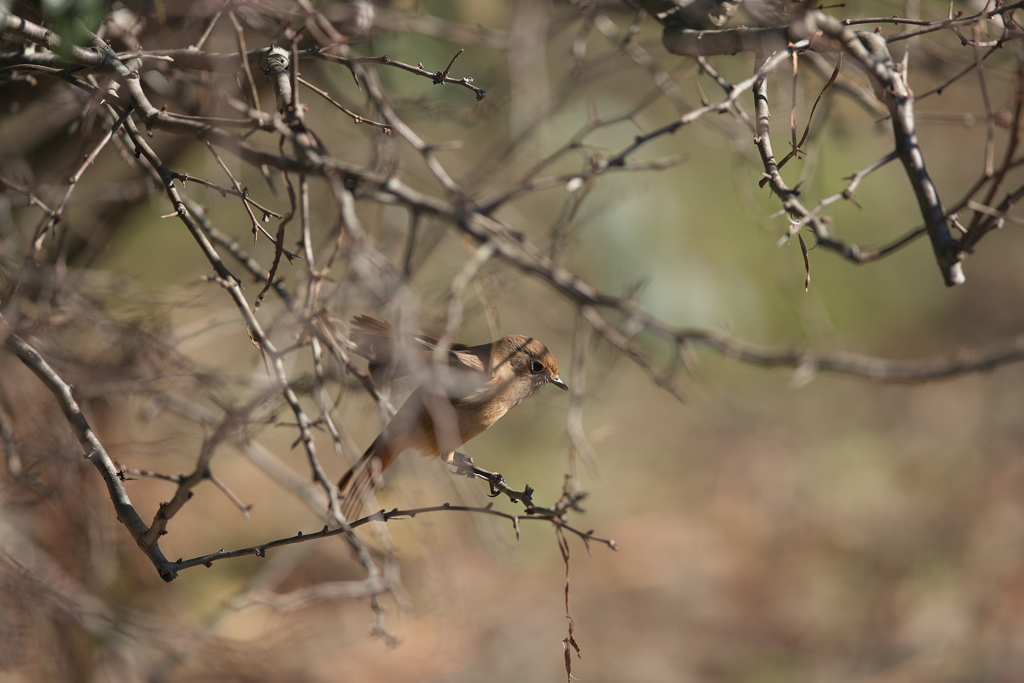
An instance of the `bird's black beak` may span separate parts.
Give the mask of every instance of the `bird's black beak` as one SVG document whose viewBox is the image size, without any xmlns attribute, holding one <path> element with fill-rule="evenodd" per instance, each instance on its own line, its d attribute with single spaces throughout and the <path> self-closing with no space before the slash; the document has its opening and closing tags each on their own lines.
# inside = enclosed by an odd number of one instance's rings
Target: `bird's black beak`
<svg viewBox="0 0 1024 683">
<path fill-rule="evenodd" d="M 557 376 L 555 376 L 550 379 L 550 383 L 551 383 L 563 390 L 568 391 L 568 386 Z"/>
</svg>

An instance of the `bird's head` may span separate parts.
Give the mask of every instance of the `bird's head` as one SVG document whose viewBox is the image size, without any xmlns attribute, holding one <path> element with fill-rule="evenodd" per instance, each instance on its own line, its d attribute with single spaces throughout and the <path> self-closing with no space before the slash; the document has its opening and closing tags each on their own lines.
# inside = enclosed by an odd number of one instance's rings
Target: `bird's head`
<svg viewBox="0 0 1024 683">
<path fill-rule="evenodd" d="M 554 356 L 543 343 L 536 339 L 522 336 L 511 336 L 503 338 L 495 343 L 491 359 L 492 375 L 496 377 L 508 374 L 530 387 L 532 393 L 545 384 L 552 384 L 563 390 L 568 390 L 567 385 L 560 379 L 557 361 Z"/>
</svg>

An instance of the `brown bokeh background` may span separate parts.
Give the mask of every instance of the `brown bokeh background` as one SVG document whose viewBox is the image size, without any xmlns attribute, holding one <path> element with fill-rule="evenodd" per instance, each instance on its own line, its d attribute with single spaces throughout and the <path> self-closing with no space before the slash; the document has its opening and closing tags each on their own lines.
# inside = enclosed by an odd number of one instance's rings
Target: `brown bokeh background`
<svg viewBox="0 0 1024 683">
<path fill-rule="evenodd" d="M 569 536 L 568 575 L 551 525 L 523 522 L 518 540 L 509 522 L 443 511 L 387 524 L 390 542 L 363 528 L 368 543 L 395 546 L 404 589 L 382 599 L 397 648 L 369 635 L 374 618 L 365 598 L 287 602 L 291 592 L 363 577 L 346 544 L 334 537 L 190 570 L 165 585 L 114 518 L 103 484 L 82 457 L 49 393 L 8 354 L 0 354 L 0 403 L 14 426 L 26 479 L 6 475 L 0 493 L 0 681 L 563 681 L 566 593 L 582 657 L 573 659 L 573 675 L 585 682 L 723 681 L 1014 681 L 1024 669 L 1024 369 L 1015 365 L 941 381 L 902 385 L 746 365 L 694 348 L 679 402 L 609 344 L 589 337 L 582 372 L 574 342 L 577 308 L 543 283 L 496 259 L 487 263 L 466 296 L 462 341 L 476 344 L 498 334 L 535 334 L 556 353 L 568 384 L 585 384 L 584 425 L 593 456 L 570 455 L 565 394 L 544 390 L 464 449 L 478 462 L 553 503 L 569 471 L 590 495 L 569 522 L 619 543 L 616 551 Z M 944 288 L 926 242 L 919 241 L 880 262 L 859 267 L 812 249 L 809 292 L 798 245 L 775 246 L 789 224 L 758 179 L 762 173 L 749 129 L 732 115 L 712 115 L 640 149 L 633 161 L 677 160 L 664 170 L 625 170 L 596 178 L 571 219 L 563 262 L 582 279 L 675 325 L 724 331 L 755 344 L 913 359 L 979 347 L 1024 333 L 1024 240 L 1016 223 L 989 237 L 967 261 L 965 286 Z M 247 403 L 271 387 L 263 361 L 222 289 L 202 279 L 210 270 L 169 206 L 111 146 L 82 181 L 65 216 L 67 268 L 54 270 L 61 296 L 51 296 L 18 265 L 40 214 L 9 192 L 1 238 L 5 297 L 19 277 L 33 282 L 21 305 L 37 347 L 68 380 L 113 458 L 128 467 L 174 475 L 189 471 L 212 426 L 186 420 L 173 399 L 211 408 Z M 353 49 L 439 70 L 463 47 L 452 73 L 489 91 L 479 104 L 469 91 L 381 68 L 380 77 L 403 119 L 431 144 L 452 143 L 437 156 L 465 191 L 480 201 L 505 191 L 589 124 L 630 116 L 597 129 L 542 174 L 579 172 L 589 160 L 609 157 L 721 90 L 689 60 L 664 54 L 655 22 L 645 18 L 633 42 L 652 63 L 618 46 L 634 15 L 621 4 L 397 0 L 380 7 L 379 26 Z M 252 457 L 224 444 L 212 470 L 249 509 L 248 518 L 209 482 L 200 486 L 160 543 L 169 558 L 190 557 L 319 529 L 323 519 Z M 12 84 L 0 128 L 3 174 L 55 191 L 101 132 L 63 129 L 80 115 L 60 84 L 40 78 L 38 85 Z M 331 272 L 325 311 L 339 326 L 354 314 L 415 310 L 424 326 L 443 324 L 449 287 L 473 248 L 452 226 L 426 220 L 420 227 L 411 280 L 389 303 L 373 299 L 340 261 Z M 889 128 L 853 96 L 833 92 L 817 115 L 803 158 L 784 172 L 807 199 L 839 192 L 850 175 L 891 151 Z M 921 143 L 941 193 L 958 200 L 983 171 L 986 131 L 978 78 L 972 76 L 917 104 Z M 856 202 L 829 207 L 834 234 L 866 246 L 889 242 L 921 223 L 904 172 L 892 163 L 863 181 Z M 303 92 L 308 122 L 338 159 L 394 169 L 412 186 L 439 192 L 416 152 Z M 484 485 L 450 478 L 442 465 L 408 455 L 390 471 L 382 507 L 486 502 Z M 274 396 L 252 411 L 248 436 L 304 483 L 311 478 L 288 411 Z M 563 183 L 507 204 L 495 216 L 545 249 L 571 195 Z M 910 85 L 924 93 L 974 59 L 950 32 L 912 42 Z M 381 427 L 376 406 L 355 382 L 342 377 L 329 388 L 338 421 L 355 447 L 365 447 Z M 374 245 L 400 267 L 408 240 L 409 218 L 396 208 L 364 201 L 357 208 Z M 238 201 L 186 183 L 213 223 L 269 265 L 274 250 L 263 238 L 254 247 Z M 152 143 L 176 169 L 227 184 L 205 150 L 158 131 Z M 1012 108 L 1020 48 L 1013 44 L 985 63 L 987 96 L 996 110 Z M 145 48 L 182 47 L 195 40 L 202 4 L 183 3 L 160 29 L 151 18 Z M 370 106 L 342 67 L 310 61 L 302 74 L 358 112 Z M 170 483 L 141 476 L 126 483 L 133 502 L 147 521 L 174 492 Z M 297 340 L 299 324 L 272 296 L 258 314 L 281 347 Z M 314 244 L 333 245 L 336 210 L 326 189 L 314 182 Z M 785 147 L 792 79 L 781 71 L 772 81 L 776 149 Z M 270 191 L 260 173 L 230 158 L 231 168 L 260 201 L 284 211 L 287 199 Z M 801 127 L 826 78 L 807 67 L 799 77 L 795 102 Z M 887 16 L 907 11 L 902 3 L 851 2 L 838 16 Z M 711 59 L 728 80 L 748 78 L 752 59 L 742 55 Z M 347 466 L 322 432 L 317 439 L 326 469 L 337 478 Z M 281 266 L 286 285 L 301 292 L 306 269 L 298 262 Z M 224 23 L 206 49 L 231 53 L 235 38 Z M 665 342 L 642 333 L 636 339 L 656 359 L 668 357 Z M 309 355 L 291 354 L 289 373 L 309 377 Z M 442 19 L 440 37 L 428 36 L 416 17 Z M 267 26 L 249 24 L 249 47 L 267 40 Z M 666 96 L 650 75 L 661 70 L 677 84 Z M 992 140 L 998 157 L 1009 136 L 998 126 Z M 391 397 L 399 402 L 412 387 L 398 383 Z M 267 108 L 273 95 L 256 73 Z"/>
</svg>

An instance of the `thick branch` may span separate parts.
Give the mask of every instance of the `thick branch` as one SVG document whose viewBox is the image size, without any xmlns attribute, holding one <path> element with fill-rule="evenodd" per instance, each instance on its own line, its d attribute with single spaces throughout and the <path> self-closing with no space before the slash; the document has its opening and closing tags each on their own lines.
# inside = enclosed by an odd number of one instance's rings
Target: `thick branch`
<svg viewBox="0 0 1024 683">
<path fill-rule="evenodd" d="M 961 263 L 963 255 L 957 240 L 952 236 L 938 192 L 927 170 L 917 137 L 912 94 L 907 84 L 905 72 L 895 66 L 889 54 L 885 40 L 873 34 L 856 32 L 835 19 L 819 12 L 807 13 L 805 23 L 795 26 L 794 33 L 800 36 L 810 36 L 819 31 L 840 44 L 844 52 L 854 58 L 872 78 L 876 85 L 876 95 L 890 110 L 896 151 L 903 164 L 919 205 L 940 271 L 947 286 L 957 286 L 965 281 Z"/>
<path fill-rule="evenodd" d="M 166 559 L 159 547 L 156 538 L 148 539 L 146 534 L 149 530 L 133 506 L 118 475 L 117 470 L 102 443 L 93 431 L 72 394 L 72 387 L 66 383 L 32 346 L 20 338 L 9 326 L 5 318 L 0 314 L 0 337 L 6 337 L 3 344 L 27 367 L 36 375 L 53 394 L 61 408 L 69 425 L 85 451 L 85 456 L 98 470 L 105 483 L 119 521 L 125 526 L 135 541 L 154 565 L 162 579 L 169 582 L 177 576 L 176 566 Z"/>
</svg>

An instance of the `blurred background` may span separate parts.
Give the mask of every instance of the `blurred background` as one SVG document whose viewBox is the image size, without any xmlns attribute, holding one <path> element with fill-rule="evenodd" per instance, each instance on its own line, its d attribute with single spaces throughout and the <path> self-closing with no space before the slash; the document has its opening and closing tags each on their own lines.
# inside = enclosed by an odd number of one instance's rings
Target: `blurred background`
<svg viewBox="0 0 1024 683">
<path fill-rule="evenodd" d="M 379 406 L 335 357 L 326 358 L 326 378 L 318 382 L 308 340 L 313 317 L 344 336 L 349 318 L 364 313 L 441 334 L 454 299 L 461 313 L 458 340 L 475 345 L 509 333 L 537 336 L 554 352 L 574 397 L 544 389 L 462 450 L 518 488 L 530 483 L 540 504 L 553 504 L 566 485 L 590 493 L 567 523 L 618 543 L 618 551 L 569 535 L 567 564 L 549 522 L 510 523 L 494 517 L 438 511 L 359 532 L 402 581 L 380 599 L 387 628 L 400 644 L 373 635 L 374 609 L 338 588 L 366 577 L 346 543 L 333 537 L 194 568 L 165 584 L 114 516 L 105 487 L 72 435 L 51 394 L 9 352 L 0 352 L 0 412 L 7 463 L 0 494 L 0 680 L 165 681 L 548 681 L 565 679 L 566 596 L 581 657 L 572 656 L 572 675 L 582 681 L 1013 681 L 1024 668 L 1024 369 L 1013 363 L 939 381 L 899 384 L 741 363 L 692 344 L 673 380 L 681 401 L 582 319 L 579 306 L 534 272 L 492 256 L 462 290 L 452 285 L 479 248 L 454 219 L 415 213 L 366 182 L 351 187 L 369 249 L 386 264 L 371 276 L 326 182 L 311 179 L 310 233 L 320 278 L 312 304 L 294 307 L 272 291 L 256 315 L 284 356 L 288 376 L 310 416 L 331 415 L 341 434 L 335 441 L 320 422 L 315 435 L 323 468 L 336 481 L 382 428 Z M 760 180 L 764 172 L 745 117 L 754 111 L 749 92 L 730 113 L 712 113 L 638 148 L 620 169 L 601 166 L 646 135 L 725 93 L 695 59 L 666 54 L 658 21 L 625 2 L 394 0 L 344 3 L 13 3 L 10 11 L 56 30 L 80 16 L 121 52 L 199 48 L 218 54 L 282 43 L 317 10 L 344 36 L 344 56 L 390 58 L 430 72 L 449 70 L 487 93 L 479 102 L 471 89 L 372 63 L 353 68 L 314 58 L 301 61 L 301 76 L 359 117 L 406 127 L 431 147 L 425 155 L 407 134 L 355 121 L 309 88 L 301 90 L 306 122 L 332 157 L 447 201 L 495 205 L 492 216 L 591 286 L 633 304 L 671 327 L 720 333 L 760 347 L 905 359 L 952 355 L 1024 335 L 1024 242 L 1016 212 L 965 260 L 966 285 L 944 288 L 926 238 L 860 267 L 809 245 L 810 284 L 797 241 L 777 246 L 790 224 Z M 127 477 L 125 488 L 145 521 L 174 494 L 175 484 L 149 475 L 190 473 L 211 433 L 230 415 L 245 421 L 217 450 L 210 469 L 231 497 L 207 480 L 172 521 L 160 544 L 169 559 L 188 558 L 321 529 L 325 514 L 289 410 L 237 311 L 161 189 L 119 134 L 83 173 L 39 252 L 31 248 L 50 209 L 60 205 L 70 178 L 111 127 L 98 97 L 66 83 L 51 63 L 28 69 L 24 41 L 7 33 L 0 76 L 0 299 L 5 319 L 69 381 L 91 424 Z M 1021 80 L 1019 31 L 999 50 L 967 46 L 950 30 L 934 30 L 889 45 L 898 60 L 909 49 L 909 84 L 920 97 L 915 109 L 924 157 L 947 206 L 960 202 L 1012 144 Z M 850 176 L 893 151 L 892 130 L 851 61 L 818 105 L 802 155 L 782 170 L 807 206 L 844 189 Z M 177 182 L 223 239 L 215 244 L 253 302 L 262 286 L 227 250 L 231 239 L 267 270 L 275 247 L 253 227 L 217 158 L 193 138 L 155 129 L 149 142 L 171 170 L 214 183 Z M 903 168 L 893 162 L 864 178 L 853 201 L 827 206 L 832 235 L 869 248 L 891 243 L 923 223 Z M 142 85 L 156 106 L 192 116 L 240 117 L 230 101 L 254 103 L 242 69 L 186 69 L 167 62 L 144 71 Z M 405 455 L 390 471 L 381 507 L 489 503 L 485 484 L 450 477 L 441 463 Z M 772 134 L 778 156 L 789 150 L 791 109 L 798 139 L 835 63 L 802 58 L 771 75 Z M 290 205 L 281 176 L 220 151 L 220 158 L 252 199 L 283 217 Z M 942 3 L 852 2 L 825 11 L 835 17 L 946 18 Z M 671 342 L 609 310 L 598 310 L 661 373 L 677 354 Z M 308 303 L 309 263 L 283 259 L 277 277 L 296 299 Z M 725 84 L 751 77 L 753 56 L 706 56 Z M 792 3 L 755 3 L 730 24 L 783 23 Z M 980 45 L 1016 28 L 993 18 L 962 29 Z M 253 69 L 263 111 L 275 111 L 270 81 Z M 257 130 L 251 144 L 279 154 L 278 137 Z M 914 27 L 879 20 L 858 27 L 895 34 Z M 427 160 L 442 165 L 459 192 L 447 192 Z M 386 391 L 396 405 L 415 387 L 400 381 Z M 298 219 L 289 225 L 284 247 L 298 252 Z M 1021 181 L 1013 167 L 998 200 Z M 497 497 L 497 510 L 522 510 Z M 956 3 L 968 15 L 982 3 Z"/>
</svg>

